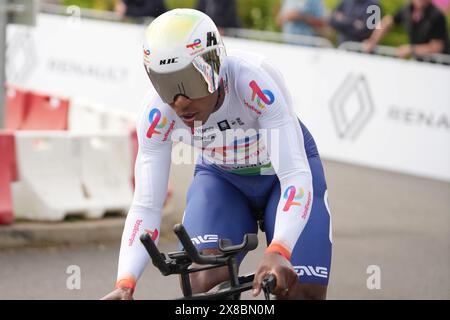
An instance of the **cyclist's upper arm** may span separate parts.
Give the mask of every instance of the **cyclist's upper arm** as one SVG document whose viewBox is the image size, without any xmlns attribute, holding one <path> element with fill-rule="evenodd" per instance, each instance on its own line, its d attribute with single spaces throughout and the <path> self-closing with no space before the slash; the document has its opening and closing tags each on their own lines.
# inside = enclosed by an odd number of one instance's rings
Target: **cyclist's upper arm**
<svg viewBox="0 0 450 320">
<path fill-rule="evenodd" d="M 172 143 L 170 138 L 170 134 L 174 127 L 175 120 L 171 109 L 166 105 L 162 103 L 158 97 L 154 97 L 146 102 L 138 121 L 137 126 L 138 143 L 139 147 L 135 167 L 135 193 L 132 205 L 155 210 L 162 210 L 163 204 L 166 196 L 171 160 L 171 155 Z"/>
</svg>

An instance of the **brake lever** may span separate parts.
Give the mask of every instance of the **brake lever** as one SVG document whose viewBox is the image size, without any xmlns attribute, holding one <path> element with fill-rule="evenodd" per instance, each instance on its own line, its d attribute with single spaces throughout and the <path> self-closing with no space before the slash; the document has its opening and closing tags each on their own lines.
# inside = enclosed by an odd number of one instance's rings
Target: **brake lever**
<svg viewBox="0 0 450 320">
<path fill-rule="evenodd" d="M 262 287 L 265 297 L 266 300 L 270 300 L 270 294 L 273 294 L 276 286 L 276 277 L 272 274 L 267 275 L 262 281 Z"/>
<path fill-rule="evenodd" d="M 164 276 L 170 275 L 172 273 L 169 264 L 165 262 L 164 256 L 157 248 L 154 242 L 151 238 L 149 234 L 145 233 L 140 236 L 140 240 L 143 245 L 150 256 L 154 265 L 157 267 Z"/>
</svg>

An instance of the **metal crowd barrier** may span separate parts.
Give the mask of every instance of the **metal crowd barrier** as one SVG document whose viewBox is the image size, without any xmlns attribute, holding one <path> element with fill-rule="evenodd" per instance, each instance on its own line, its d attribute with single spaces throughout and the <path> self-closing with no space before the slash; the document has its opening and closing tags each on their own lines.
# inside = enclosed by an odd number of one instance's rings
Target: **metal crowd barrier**
<svg viewBox="0 0 450 320">
<path fill-rule="evenodd" d="M 225 34 L 228 36 L 240 38 L 275 42 L 296 44 L 299 45 L 323 48 L 334 48 L 332 42 L 325 38 L 292 34 L 256 30 L 246 29 L 241 29 L 229 28 L 225 30 Z"/>
<path fill-rule="evenodd" d="M 422 56 L 418 57 L 414 57 L 415 60 L 446 65 L 450 65 L 450 55 L 440 54 L 432 54 L 430 55 Z M 398 58 L 396 54 L 396 48 L 387 46 L 377 45 L 374 50 L 374 54 L 389 57 Z M 362 43 L 358 42 L 343 42 L 337 49 L 356 52 L 364 52 L 362 48 Z"/>
</svg>

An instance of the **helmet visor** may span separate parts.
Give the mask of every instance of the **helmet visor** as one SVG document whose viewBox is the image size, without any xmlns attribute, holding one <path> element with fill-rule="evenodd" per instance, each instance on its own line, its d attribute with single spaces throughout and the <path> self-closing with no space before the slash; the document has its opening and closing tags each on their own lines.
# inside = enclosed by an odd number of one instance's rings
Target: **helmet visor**
<svg viewBox="0 0 450 320">
<path fill-rule="evenodd" d="M 164 102 L 169 104 L 173 102 L 178 95 L 183 95 L 190 99 L 196 99 L 204 97 L 212 93 L 218 89 L 220 68 L 224 54 L 224 49 L 219 47 L 195 57 L 189 65 L 182 69 L 174 72 L 166 73 L 159 73 L 152 70 L 146 65 L 147 73 L 153 85 L 161 98 Z"/>
</svg>

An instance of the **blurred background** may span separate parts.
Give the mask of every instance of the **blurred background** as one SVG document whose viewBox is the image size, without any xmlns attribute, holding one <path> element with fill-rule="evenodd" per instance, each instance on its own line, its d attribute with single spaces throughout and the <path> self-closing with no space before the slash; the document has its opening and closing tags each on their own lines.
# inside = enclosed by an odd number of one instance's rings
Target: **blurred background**
<svg viewBox="0 0 450 320">
<path fill-rule="evenodd" d="M 282 32 L 282 28 L 277 23 L 277 14 L 282 5 L 282 0 L 240 0 L 227 2 L 236 2 L 236 13 L 237 19 L 240 23 L 240 27 L 248 29 Z M 98 0 L 88 0 L 84 1 L 70 0 L 58 1 L 66 6 L 75 5 L 85 8 L 114 11 L 121 1 L 115 0 L 108 1 Z M 407 42 L 408 36 L 404 28 L 397 26 L 383 39 L 381 43 L 387 45 L 396 46 Z M 378 4 L 384 14 L 395 14 L 408 0 L 382 0 L 378 1 L 364 1 L 362 2 L 373 4 Z M 206 2 L 195 0 L 164 0 L 165 5 L 167 10 L 179 7 L 183 7 L 196 8 L 200 2 Z M 324 8 L 324 15 L 329 14 L 334 11 L 341 2 L 340 0 L 325 0 L 316 2 L 321 3 Z M 440 5 L 447 18 L 447 26 L 450 26 L 450 14 L 448 1 L 436 1 L 435 4 Z M 336 43 L 337 39 L 336 33 L 331 31 L 327 36 L 332 42 Z M 49 0 L 42 2 L 54 3 L 59 2 Z"/>
<path fill-rule="evenodd" d="M 86 0 L 82 1 L 56 0 L 36 1 L 0 0 L 0 299 L 98 299 L 113 289 L 117 270 L 120 236 L 134 190 L 133 170 L 137 149 L 135 125 L 145 95 L 152 87 L 142 67 L 142 36 L 147 24 L 163 12 L 178 7 L 197 8 L 210 15 L 221 31 L 228 53 L 238 49 L 257 52 L 270 58 L 283 74 L 292 94 L 295 111 L 313 134 L 324 162 L 333 227 L 333 254 L 328 299 L 450 299 L 450 110 L 450 1 L 444 0 L 173 0 Z M 160 250 L 164 252 L 175 251 L 177 245 L 170 229 L 181 220 L 186 194 L 193 172 L 192 156 L 185 161 L 173 159 L 161 230 Z M 169 299 L 181 295 L 177 278 L 164 277 L 150 264 L 138 284 L 136 299 Z M 260 247 L 248 255 L 241 268 L 242 273 L 254 271 L 265 246 L 264 236 L 260 235 Z"/>
</svg>

